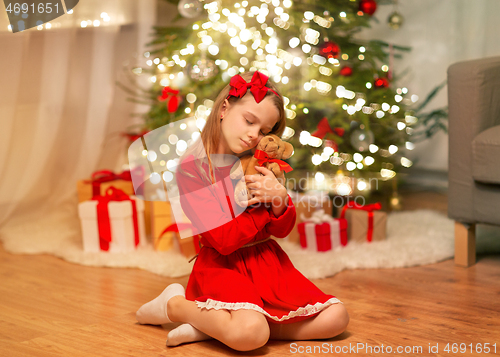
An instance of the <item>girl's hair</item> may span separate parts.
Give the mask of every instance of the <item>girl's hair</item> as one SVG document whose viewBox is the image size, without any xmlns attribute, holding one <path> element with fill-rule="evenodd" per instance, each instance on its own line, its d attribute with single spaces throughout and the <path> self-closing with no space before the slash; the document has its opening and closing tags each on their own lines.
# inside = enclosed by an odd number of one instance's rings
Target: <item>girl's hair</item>
<svg viewBox="0 0 500 357">
<path fill-rule="evenodd" d="M 218 95 L 214 103 L 205 125 L 201 133 L 201 137 L 185 152 L 179 160 L 179 164 L 176 170 L 185 175 L 192 176 L 181 169 L 181 164 L 183 159 L 190 155 L 194 155 L 196 164 L 200 170 L 202 177 L 212 184 L 216 184 L 215 179 L 215 172 L 210 155 L 215 153 L 220 142 L 221 130 L 221 116 L 222 106 L 225 100 L 228 96 L 231 88 L 228 83 Z M 270 80 L 267 80 L 266 87 L 271 88 L 279 94 L 278 96 L 271 91 L 268 90 L 265 97 L 270 97 L 277 108 L 279 112 L 279 118 L 269 134 L 274 134 L 281 137 L 286 127 L 286 119 L 283 96 Z M 239 74 L 247 83 L 250 82 L 254 72 L 246 72 Z M 210 180 L 201 166 L 202 161 L 208 163 L 211 178 Z M 232 106 L 242 99 L 232 96 L 228 98 L 228 101 Z M 252 153 L 250 149 L 237 155 L 239 157 Z"/>
</svg>

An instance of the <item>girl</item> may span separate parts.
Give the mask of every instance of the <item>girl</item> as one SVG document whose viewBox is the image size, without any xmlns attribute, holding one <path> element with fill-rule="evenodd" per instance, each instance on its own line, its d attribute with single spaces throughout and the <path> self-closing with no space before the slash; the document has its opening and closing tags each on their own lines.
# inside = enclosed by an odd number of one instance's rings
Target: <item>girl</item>
<svg viewBox="0 0 500 357">
<path fill-rule="evenodd" d="M 332 295 L 323 293 L 294 267 L 286 254 L 271 236 L 282 238 L 288 235 L 294 226 L 296 218 L 295 207 L 285 188 L 277 180 L 272 172 L 262 167 L 256 167 L 262 176 L 243 176 L 252 195 L 247 208 L 235 217 L 234 210 L 238 208 L 226 183 L 235 158 L 247 154 L 267 134 L 282 135 L 286 124 L 283 98 L 275 86 L 261 72 L 247 73 L 232 77 L 230 82 L 217 97 L 197 144 L 180 159 L 176 175 L 183 210 L 201 235 L 202 247 L 196 260 L 185 291 L 181 284 L 171 284 L 157 298 L 142 306 L 137 312 L 136 317 L 140 324 L 162 324 L 170 322 L 185 322 L 168 333 L 167 346 L 173 346 L 183 343 L 215 338 L 235 350 L 248 351 L 264 346 L 269 339 L 292 340 L 325 339 L 334 337 L 346 329 L 349 317 L 342 303 Z"/>
</svg>

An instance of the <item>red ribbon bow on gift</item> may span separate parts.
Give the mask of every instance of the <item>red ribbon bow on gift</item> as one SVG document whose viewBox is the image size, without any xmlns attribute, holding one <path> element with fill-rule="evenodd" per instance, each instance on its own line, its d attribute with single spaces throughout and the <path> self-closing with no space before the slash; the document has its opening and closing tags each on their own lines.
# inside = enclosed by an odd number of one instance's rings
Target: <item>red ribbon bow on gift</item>
<svg viewBox="0 0 500 357">
<path fill-rule="evenodd" d="M 325 116 L 319 123 L 315 132 L 310 135 L 323 139 L 327 133 L 330 133 L 335 134 L 339 136 L 343 136 L 345 131 L 343 128 L 336 128 L 332 129 L 328 122 L 327 118 Z"/>
<path fill-rule="evenodd" d="M 179 232 L 180 230 L 191 229 L 195 227 L 190 223 L 175 223 L 166 227 L 162 232 L 159 237 L 162 237 L 165 233 L 170 232 Z"/>
<path fill-rule="evenodd" d="M 168 100 L 167 105 L 167 109 L 169 113 L 173 113 L 174 112 L 178 109 L 179 103 L 179 95 L 178 97 L 179 90 L 175 90 L 167 86 L 163 88 L 162 95 L 158 96 L 158 100 L 162 102 L 166 100 Z"/>
<path fill-rule="evenodd" d="M 293 170 L 291 166 L 289 164 L 282 160 L 269 157 L 269 155 L 265 152 L 261 150 L 256 150 L 254 157 L 257 158 L 259 166 L 263 166 L 263 164 L 267 162 L 270 163 L 274 162 L 278 164 L 280 168 L 280 170 L 283 170 L 288 173 L 289 172 Z"/>
<path fill-rule="evenodd" d="M 126 132 L 122 133 L 122 136 L 126 136 L 129 140 L 130 142 L 134 142 L 134 141 L 148 133 L 149 133 L 150 130 L 149 129 L 145 129 L 138 133 L 128 133 Z"/>
<path fill-rule="evenodd" d="M 248 84 L 239 74 L 232 77 L 230 83 L 231 88 L 229 92 L 228 98 L 231 96 L 242 98 L 246 93 L 248 88 L 249 88 L 255 99 L 258 104 L 266 95 L 268 91 L 272 91 L 274 93 L 279 96 L 274 90 L 265 86 L 267 82 L 269 77 L 265 75 L 258 71 L 256 71 L 253 75 L 251 80 Z"/>
<path fill-rule="evenodd" d="M 91 176 L 91 180 L 84 182 L 90 183 L 91 181 L 93 188 L 93 196 L 97 196 L 100 195 L 100 184 L 104 182 L 114 181 L 117 180 L 132 181 L 132 177 L 130 170 L 126 170 L 119 174 L 115 174 L 114 172 L 107 170 L 95 171 Z"/>
<path fill-rule="evenodd" d="M 165 233 L 170 232 L 178 232 L 181 230 L 187 229 L 191 229 L 196 228 L 190 223 L 175 223 L 166 227 L 162 232 L 159 237 L 159 240 Z M 194 235 L 193 238 L 196 253 L 199 253 L 201 246 L 199 235 Z"/>
<path fill-rule="evenodd" d="M 120 174 L 116 174 L 113 172 L 109 170 L 101 170 L 93 173 L 91 177 L 92 177 L 92 182 L 101 182 L 99 183 L 105 182 L 112 181 L 120 179 L 128 181 L 131 181 L 131 174 L 130 170 L 125 170 L 121 173 Z"/>
<path fill-rule="evenodd" d="M 136 202 L 129 197 L 126 193 L 112 186 L 107 189 L 105 196 L 96 195 L 91 199 L 98 201 L 97 208 L 97 214 L 100 245 L 101 250 L 108 251 L 109 249 L 109 244 L 112 240 L 109 214 L 108 207 L 109 202 L 114 201 L 131 201 L 132 207 L 134 227 L 134 232 L 135 246 L 139 245 L 139 239 L 138 220 L 136 206 Z"/>
<path fill-rule="evenodd" d="M 373 233 L 373 215 L 374 215 L 373 211 L 376 210 L 380 210 L 382 207 L 380 203 L 378 202 L 373 204 L 365 205 L 360 205 L 352 201 L 349 201 L 343 208 L 341 213 L 340 218 L 344 219 L 345 217 L 345 212 L 347 209 L 351 209 L 364 210 L 368 212 L 368 222 L 367 241 L 370 242 L 372 241 Z"/>
</svg>

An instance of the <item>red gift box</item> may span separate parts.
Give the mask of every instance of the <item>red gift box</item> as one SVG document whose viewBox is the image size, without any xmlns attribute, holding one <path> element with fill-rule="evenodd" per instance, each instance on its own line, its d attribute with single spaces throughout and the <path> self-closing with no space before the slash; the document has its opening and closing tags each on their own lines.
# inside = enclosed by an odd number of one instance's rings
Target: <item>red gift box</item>
<svg viewBox="0 0 500 357">
<path fill-rule="evenodd" d="M 312 251 L 328 251 L 338 247 L 347 245 L 347 221 L 344 219 L 335 219 L 332 217 L 325 217 L 324 213 L 320 210 L 311 217 L 310 221 L 304 222 L 298 224 L 298 230 L 300 237 L 300 243 L 302 247 Z"/>
</svg>

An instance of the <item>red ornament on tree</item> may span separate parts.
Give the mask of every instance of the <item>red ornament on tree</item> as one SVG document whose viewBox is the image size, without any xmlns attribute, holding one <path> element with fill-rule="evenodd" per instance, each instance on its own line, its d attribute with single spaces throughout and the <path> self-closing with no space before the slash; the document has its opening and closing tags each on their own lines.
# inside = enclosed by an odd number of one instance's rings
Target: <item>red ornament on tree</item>
<svg viewBox="0 0 500 357">
<path fill-rule="evenodd" d="M 330 147 L 335 151 L 333 152 L 338 152 L 338 146 L 336 142 L 332 140 L 325 140 L 324 143 L 325 147 Z"/>
<path fill-rule="evenodd" d="M 374 82 L 374 86 L 377 88 L 387 88 L 389 86 L 389 82 L 387 78 L 383 78 L 377 78 Z"/>
<path fill-rule="evenodd" d="M 169 86 L 165 86 L 162 91 L 162 95 L 157 97 L 158 100 L 162 102 L 167 100 L 167 109 L 169 113 L 173 113 L 174 112 L 178 109 L 179 103 L 181 99 L 179 95 L 178 97 L 179 90 L 175 90 L 169 87 Z"/>
<path fill-rule="evenodd" d="M 352 68 L 348 66 L 343 66 L 339 72 L 340 75 L 345 76 L 351 76 L 353 72 Z"/>
<path fill-rule="evenodd" d="M 325 41 L 320 47 L 320 54 L 328 58 L 335 58 L 339 57 L 340 49 L 339 45 L 331 41 Z"/>
<path fill-rule="evenodd" d="M 359 10 L 371 16 L 372 15 L 373 15 L 376 10 L 377 6 L 377 3 L 374 1 L 376 0 L 360 0 L 359 6 Z"/>
<path fill-rule="evenodd" d="M 325 117 L 318 123 L 317 130 L 310 134 L 313 136 L 323 139 L 325 135 L 329 133 L 338 135 L 339 136 L 343 136 L 345 132 L 345 129 L 341 128 L 331 128 L 326 117 Z"/>
</svg>

